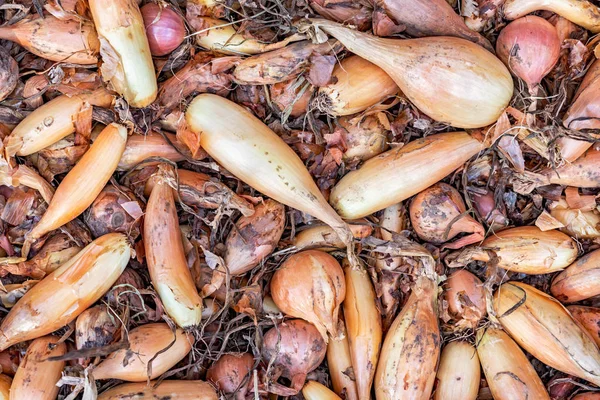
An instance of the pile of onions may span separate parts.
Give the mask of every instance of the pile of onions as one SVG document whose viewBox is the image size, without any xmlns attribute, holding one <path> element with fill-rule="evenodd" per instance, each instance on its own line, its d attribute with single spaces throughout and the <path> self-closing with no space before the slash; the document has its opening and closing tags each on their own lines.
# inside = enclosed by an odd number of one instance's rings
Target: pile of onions
<svg viewBox="0 0 600 400">
<path fill-rule="evenodd" d="M 230 395 L 235 393 L 235 398 L 239 400 L 244 400 L 250 384 L 249 378 L 254 366 L 254 357 L 249 353 L 234 353 L 232 354 L 225 354 L 215 361 L 207 371 L 206 379 L 215 384 L 218 389 L 224 393 Z"/>
<path fill-rule="evenodd" d="M 571 303 L 580 301 L 600 294 L 600 250 L 596 250 L 585 255 L 569 266 L 554 278 L 550 288 L 551 294 L 564 303 Z"/>
<path fill-rule="evenodd" d="M 346 287 L 343 270 L 337 260 L 327 253 L 316 250 L 306 250 L 290 256 L 273 275 L 270 285 L 271 295 L 278 308 L 283 312 L 293 317 L 301 318 L 314 324 L 326 342 L 329 334 L 334 337 L 339 337 L 338 327 L 339 309 L 346 295 Z"/>
<path fill-rule="evenodd" d="M 496 43 L 496 51 L 498 56 L 509 68 L 512 72 L 526 83 L 530 92 L 535 95 L 537 91 L 537 87 L 541 81 L 553 68 L 560 56 L 561 42 L 555 27 L 545 19 L 535 16 L 527 16 L 514 21 L 501 30 Z"/>
<path fill-rule="evenodd" d="M 479 278 L 467 270 L 461 269 L 454 272 L 450 275 L 445 283 L 444 297 L 448 304 L 448 310 L 450 314 L 456 321 L 455 326 L 462 328 L 476 328 L 479 322 L 486 314 L 486 299 L 483 284 Z"/>
<path fill-rule="evenodd" d="M 174 50 L 183 42 L 186 32 L 185 25 L 182 17 L 178 14 L 169 6 L 164 7 L 155 3 L 148 3 L 140 9 L 146 30 L 146 34 L 151 52 L 153 56 L 164 56 L 170 53 Z"/>
<path fill-rule="evenodd" d="M 467 342 L 461 341 L 454 341 L 447 344 L 443 349 L 441 354 L 440 363 L 437 373 L 437 378 L 438 382 L 433 400 L 476 400 L 479 391 L 480 377 L 480 364 L 475 347 Z"/>
</svg>

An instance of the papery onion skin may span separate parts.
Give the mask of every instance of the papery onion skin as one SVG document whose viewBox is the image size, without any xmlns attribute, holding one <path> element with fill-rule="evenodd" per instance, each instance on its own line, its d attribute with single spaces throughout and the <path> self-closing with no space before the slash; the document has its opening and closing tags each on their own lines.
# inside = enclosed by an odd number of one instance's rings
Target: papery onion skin
<svg viewBox="0 0 600 400">
<path fill-rule="evenodd" d="M 150 50 L 153 56 L 164 56 L 170 53 L 174 50 L 183 42 L 186 31 L 183 19 L 174 11 L 169 7 L 162 7 L 155 3 L 147 3 L 140 9 L 144 22 Z"/>
<path fill-rule="evenodd" d="M 372 6 L 369 1 L 337 0 L 309 0 L 309 4 L 314 11 L 325 18 L 338 22 L 348 24 L 355 26 L 360 30 L 368 30 L 371 24 Z"/>
<path fill-rule="evenodd" d="M 457 319 L 457 325 L 461 327 L 468 327 L 475 328 L 481 318 L 486 317 L 486 302 L 483 284 L 480 279 L 469 271 L 461 269 L 452 273 L 448 278 L 445 284 L 444 296 L 448 304 L 448 309 L 451 315 Z"/>
<path fill-rule="evenodd" d="M 567 306 L 567 310 L 570 312 L 574 319 L 578 321 L 589 334 L 595 342 L 600 348 L 600 308 L 573 305 L 571 306 Z"/>
<path fill-rule="evenodd" d="M 308 87 L 297 85 L 297 80 L 294 79 L 289 81 L 277 83 L 270 87 L 270 93 L 271 101 L 280 113 L 287 114 L 292 117 L 298 117 L 306 113 L 313 93 L 314 89 L 311 85 Z"/>
<path fill-rule="evenodd" d="M 330 202 L 340 216 L 346 219 L 356 219 L 361 218 L 406 199 L 416 194 L 439 181 L 461 166 L 469 159 L 484 149 L 485 145 L 465 132 L 453 132 L 434 135 L 412 141 L 400 148 L 392 149 L 365 162 L 360 168 L 345 175 L 333 188 L 330 195 Z"/>
<path fill-rule="evenodd" d="M 595 250 L 583 256 L 564 270 L 553 279 L 550 289 L 553 296 L 564 303 L 574 303 L 600 294 L 600 250 Z"/>
<path fill-rule="evenodd" d="M 342 325 L 341 332 L 343 337 L 337 338 L 330 337 L 327 346 L 327 363 L 332 384 L 334 390 L 338 395 L 343 396 L 347 400 L 359 400 L 357 392 L 355 380 L 349 376 L 348 372 L 353 370 L 351 354 L 345 325 L 341 319 L 340 325 Z"/>
<path fill-rule="evenodd" d="M 144 400 L 167 399 L 188 400 L 218 400 L 218 396 L 214 389 L 209 383 L 197 380 L 163 380 L 156 388 L 156 382 L 131 383 L 121 384 L 98 395 L 98 400 L 123 400 L 127 399 Z"/>
<path fill-rule="evenodd" d="M 453 37 L 434 37 L 400 40 L 380 38 L 346 28 L 336 23 L 323 20 L 312 20 L 313 24 L 338 39 L 350 51 L 382 68 L 398 85 L 405 96 L 420 110 L 435 120 L 447 123 L 457 128 L 479 128 L 495 122 L 508 104 L 513 94 L 513 82 L 509 72 L 502 62 L 485 49 L 467 40 Z M 469 97 L 463 96 L 465 87 L 469 87 Z"/>
<path fill-rule="evenodd" d="M 548 209 L 550 210 L 550 215 L 565 226 L 560 230 L 578 239 L 594 239 L 600 237 L 600 215 L 594 210 L 588 211 L 570 208 L 563 198 L 548 205 Z"/>
<path fill-rule="evenodd" d="M 530 93 L 536 93 L 537 87 L 541 81 L 552 69 L 560 57 L 561 43 L 555 27 L 544 19 L 536 16 L 527 16 L 513 21 L 501 30 L 496 43 L 496 51 L 498 56 L 509 68 L 513 73 L 525 81 L 529 88 Z"/>
<path fill-rule="evenodd" d="M 581 83 L 567 112 L 564 117 L 563 125 L 567 128 L 576 130 L 587 129 L 600 129 L 600 96 L 597 88 L 600 83 L 600 60 L 596 60 L 590 67 Z M 593 145 L 589 142 L 582 142 L 586 144 Z"/>
<path fill-rule="evenodd" d="M 600 351 L 591 337 L 573 318 L 562 304 L 552 297 L 526 284 L 519 282 L 509 282 L 500 286 L 494 296 L 494 309 L 500 322 L 504 328 L 519 345 L 543 363 L 562 372 L 584 379 L 595 384 L 600 383 Z"/>
<path fill-rule="evenodd" d="M 219 390 L 226 394 L 231 394 L 236 393 L 235 399 L 244 400 L 250 382 L 249 378 L 254 366 L 254 358 L 252 354 L 248 353 L 233 353 L 223 355 L 211 365 L 207 372 L 206 379 L 216 385 Z M 246 387 L 241 386 L 246 379 Z"/>
<path fill-rule="evenodd" d="M 524 393 L 532 399 L 551 400 L 541 380 L 527 357 L 515 342 L 503 330 L 495 328 L 480 329 L 477 333 L 477 351 L 482 368 L 493 396 L 497 399 L 512 399 L 522 398 Z"/>
<path fill-rule="evenodd" d="M 357 160 L 365 161 L 384 152 L 389 148 L 387 134 L 390 129 L 390 125 L 387 117 L 382 111 L 373 115 L 361 116 L 348 116 L 339 118 L 338 123 L 343 129 L 341 133 L 346 149 L 343 154 L 343 158 L 346 162 Z"/>
<path fill-rule="evenodd" d="M 557 139 L 556 143 L 560 151 L 560 155 L 565 161 L 572 162 L 574 161 L 586 152 L 594 143 L 586 141 L 573 139 L 569 137 L 562 137 Z M 595 118 L 589 120 L 590 123 L 594 124 Z M 565 121 L 566 126 L 567 128 L 569 123 Z M 600 128 L 600 124 L 598 126 L 594 128 Z M 577 103 L 575 101 L 572 105 Z"/>
<path fill-rule="evenodd" d="M 507 0 L 504 5 L 503 11 L 505 19 L 512 20 L 524 16 L 532 12 L 541 10 L 550 11 L 559 15 L 578 25 L 579 25 L 595 33 L 600 32 L 600 9 L 589 1 L 585 0 Z"/>
<path fill-rule="evenodd" d="M 276 305 L 285 313 L 293 317 L 302 318 L 316 326 L 326 342 L 330 333 L 334 338 L 339 336 L 338 327 L 339 309 L 346 295 L 346 287 L 343 270 L 335 258 L 327 253 L 316 250 L 307 250 L 295 254 L 289 257 L 274 274 L 270 282 L 271 295 Z"/>
<path fill-rule="evenodd" d="M 468 343 L 463 341 L 454 341 L 449 343 L 442 349 L 437 376 L 438 383 L 433 398 L 435 400 L 476 400 L 479 391 L 480 377 L 480 364 L 475 347 Z"/>
<path fill-rule="evenodd" d="M 11 94 L 17 85 L 19 78 L 19 68 L 17 63 L 15 60 L 5 48 L 0 46 L 0 102 Z"/>
<path fill-rule="evenodd" d="M 291 390 L 298 393 L 304 384 L 307 374 L 317 368 L 325 358 L 326 352 L 326 344 L 318 330 L 311 324 L 301 319 L 287 320 L 281 325 L 266 332 L 263 338 L 262 356 L 264 363 L 269 363 L 274 360 L 273 366 L 281 368 L 282 376 L 292 381 Z"/>
</svg>

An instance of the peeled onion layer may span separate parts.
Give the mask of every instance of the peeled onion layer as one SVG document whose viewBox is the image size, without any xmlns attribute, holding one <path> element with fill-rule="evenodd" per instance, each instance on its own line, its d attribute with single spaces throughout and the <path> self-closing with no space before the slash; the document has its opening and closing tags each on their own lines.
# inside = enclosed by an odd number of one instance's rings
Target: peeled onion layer
<svg viewBox="0 0 600 400">
<path fill-rule="evenodd" d="M 513 92 L 513 81 L 507 68 L 493 54 L 481 47 L 467 40 L 453 37 L 432 37 L 401 40 L 380 38 L 343 27 L 342 25 L 327 20 L 312 20 L 313 25 L 338 39 L 348 50 L 380 67 L 394 80 L 401 90 L 416 107 L 433 119 L 460 128 L 478 128 L 494 123 L 509 103 Z"/>
<path fill-rule="evenodd" d="M 585 0 L 506 0 L 503 10 L 505 19 L 511 20 L 519 18 L 535 11 L 549 11 L 559 15 L 574 23 L 583 27 L 595 33 L 600 32 L 600 9 L 589 1 Z"/>
<path fill-rule="evenodd" d="M 98 400 L 122 400 L 126 399 L 145 400 L 166 399 L 189 400 L 217 400 L 218 396 L 213 387 L 207 382 L 196 380 L 163 380 L 157 387 L 155 382 L 145 383 L 147 382 L 121 384 L 98 395 Z"/>
<path fill-rule="evenodd" d="M 427 136 L 408 143 L 404 146 L 390 150 L 366 161 L 360 168 L 345 175 L 333 188 L 330 195 L 330 202 L 339 215 L 346 219 L 358 219 L 407 199 L 439 181 L 454 171 L 475 155 L 484 149 L 485 145 L 465 132 L 452 132 Z"/>
<path fill-rule="evenodd" d="M 574 303 L 600 294 L 600 250 L 595 250 L 583 256 L 570 265 L 553 279 L 550 290 L 553 296 L 564 303 Z"/>
<path fill-rule="evenodd" d="M 558 201 L 552 202 L 548 207 L 551 216 L 563 225 L 560 230 L 577 239 L 594 239 L 600 237 L 600 216 L 597 211 L 591 210 L 588 211 L 575 208 L 570 208 L 564 198 Z"/>
</svg>

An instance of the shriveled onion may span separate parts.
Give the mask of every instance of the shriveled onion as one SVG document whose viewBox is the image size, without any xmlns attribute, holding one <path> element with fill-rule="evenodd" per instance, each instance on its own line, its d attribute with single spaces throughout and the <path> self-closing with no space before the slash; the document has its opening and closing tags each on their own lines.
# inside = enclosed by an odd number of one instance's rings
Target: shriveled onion
<svg viewBox="0 0 600 400">
<path fill-rule="evenodd" d="M 143 19 L 151 53 L 155 56 L 163 56 L 169 54 L 179 46 L 183 41 L 186 33 L 184 21 L 182 17 L 169 7 L 161 7 L 161 5 L 154 3 L 146 3 L 140 10 Z"/>
<path fill-rule="evenodd" d="M 442 351 L 437 376 L 438 383 L 433 398 L 435 400 L 476 400 L 479 391 L 480 377 L 480 365 L 476 348 L 467 342 L 461 341 L 454 341 L 447 344 Z"/>
<path fill-rule="evenodd" d="M 216 385 L 219 390 L 226 394 L 230 395 L 235 393 L 235 398 L 240 400 L 244 399 L 250 383 L 249 378 L 254 366 L 254 357 L 249 353 L 234 353 L 222 355 L 217 361 L 215 361 L 207 371 L 206 379 Z M 244 387 L 244 381 L 246 384 Z"/>
<path fill-rule="evenodd" d="M 590 307 L 573 305 L 566 308 L 571 314 L 575 320 L 579 322 L 585 329 L 589 334 L 598 346 L 600 347 L 600 309 L 595 307 Z"/>
<path fill-rule="evenodd" d="M 290 256 L 273 275 L 270 285 L 271 295 L 278 308 L 283 312 L 293 317 L 301 318 L 315 325 L 327 343 L 329 333 L 334 337 L 338 337 L 338 318 L 340 306 L 346 295 L 346 287 L 343 270 L 335 258 L 327 253 L 316 250 L 306 250 Z"/>
<path fill-rule="evenodd" d="M 589 1 L 585 0 L 506 0 L 503 10 L 505 18 L 511 20 L 521 17 L 532 12 L 541 10 L 550 11 L 559 15 L 574 23 L 583 27 L 595 33 L 600 32 L 600 9 Z"/>
<path fill-rule="evenodd" d="M 577 261 L 570 265 L 562 272 L 556 276 L 552 282 L 550 289 L 552 295 L 562 302 L 567 303 L 571 303 L 583 300 L 600 294 L 600 250 L 596 250 L 581 257 Z"/>
<path fill-rule="evenodd" d="M 445 291 L 444 293 L 445 299 L 448 303 L 448 310 L 453 318 L 458 321 L 454 324 L 461 328 L 475 328 L 479 322 L 486 314 L 486 302 L 483 284 L 480 279 L 469 271 L 461 269 L 452 273 L 448 278 L 445 284 Z"/>
</svg>

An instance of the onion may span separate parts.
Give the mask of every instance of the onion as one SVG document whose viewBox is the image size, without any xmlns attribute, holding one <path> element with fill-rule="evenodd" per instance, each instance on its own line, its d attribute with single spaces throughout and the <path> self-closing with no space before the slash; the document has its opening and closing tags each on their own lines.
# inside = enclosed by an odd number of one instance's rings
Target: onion
<svg viewBox="0 0 600 400">
<path fill-rule="evenodd" d="M 315 381 L 308 381 L 305 385 L 302 390 L 303 397 L 307 400 L 340 400 L 342 399 L 325 386 Z"/>
<path fill-rule="evenodd" d="M 224 260 L 230 274 L 235 276 L 244 274 L 259 264 L 274 251 L 283 233 L 285 225 L 285 206 L 273 200 L 269 199 L 263 203 L 256 206 L 254 214 L 247 217 L 243 216 L 239 218 L 230 232 L 225 242 L 226 250 Z"/>
<path fill-rule="evenodd" d="M 143 19 L 151 53 L 154 56 L 164 56 L 170 53 L 174 50 L 183 42 L 186 31 L 184 22 L 182 17 L 169 7 L 164 7 L 155 3 L 146 3 L 140 10 Z"/>
<path fill-rule="evenodd" d="M 111 315 L 108 311 L 107 307 L 103 305 L 99 305 L 86 310 L 77 317 L 75 328 L 75 341 L 77 350 L 93 348 L 99 348 L 110 344 L 114 338 L 116 332 L 119 327 L 119 323 L 116 317 Z"/>
<path fill-rule="evenodd" d="M 144 382 L 148 379 L 155 379 L 170 369 L 187 355 L 191 350 L 194 340 L 193 336 L 178 329 L 174 332 L 166 323 L 150 323 L 133 329 L 128 333 L 129 348 L 118 350 L 108 355 L 106 359 L 96 366 L 93 371 L 94 378 L 99 380 L 116 379 L 134 382 Z M 152 365 L 149 376 L 148 365 L 152 359 Z"/>
<path fill-rule="evenodd" d="M 590 67 L 581 83 L 569 108 L 564 117 L 563 124 L 566 128 L 577 130 L 588 129 L 600 129 L 600 97 L 597 89 L 600 82 L 600 60 L 596 60 Z M 586 142 L 579 141 L 582 148 L 586 144 L 588 148 L 593 144 L 590 142 Z M 568 138 L 563 140 L 569 140 L 573 141 L 573 139 Z"/>
<path fill-rule="evenodd" d="M 3 373 L 1 374 L 0 375 L 0 400 L 9 400 L 11 384 L 12 384 L 12 378 L 11 378 Z"/>
<path fill-rule="evenodd" d="M 388 144 L 387 133 L 391 128 L 387 115 L 381 111 L 375 114 L 364 116 L 363 115 L 342 117 L 337 120 L 342 129 L 340 129 L 344 145 L 346 148 L 343 155 L 343 159 L 347 162 L 351 162 L 355 160 L 365 161 L 380 154 L 389 148 Z"/>
<path fill-rule="evenodd" d="M 137 199 L 134 193 L 124 186 L 116 186 L 111 184 L 106 186 L 94 201 L 88 210 L 85 216 L 85 221 L 91 232 L 94 237 L 99 237 L 107 233 L 116 232 L 126 233 L 133 241 L 140 235 L 140 229 L 143 203 Z"/>
<path fill-rule="evenodd" d="M 21 352 L 13 348 L 11 349 L 0 352 L 0 365 L 2 368 L 2 374 L 4 375 L 14 376 L 18 368 L 21 358 Z"/>
<path fill-rule="evenodd" d="M 216 385 L 218 389 L 227 395 L 235 394 L 235 398 L 239 400 L 245 399 L 246 394 L 251 384 L 249 377 L 253 370 L 254 366 L 254 358 L 252 354 L 248 353 L 234 353 L 232 354 L 224 354 L 216 361 L 210 367 L 207 372 L 206 379 Z"/>
<path fill-rule="evenodd" d="M 322 111 L 335 116 L 343 116 L 358 113 L 398 93 L 399 89 L 392 77 L 376 65 L 358 56 L 350 56 L 337 63 L 332 74 L 332 84 L 319 88 L 315 102 L 317 107 Z"/>
<path fill-rule="evenodd" d="M 0 46 L 0 101 L 6 99 L 13 91 L 19 81 L 19 68 L 16 61 L 4 47 Z"/>
<path fill-rule="evenodd" d="M 117 168 L 121 171 L 126 171 L 133 168 L 147 159 L 154 157 L 164 158 L 173 162 L 180 162 L 186 159 L 183 153 L 171 144 L 179 144 L 175 135 L 166 133 L 162 134 L 153 131 L 144 135 L 134 134 L 128 137 L 126 146 Z"/>
<path fill-rule="evenodd" d="M 494 309 L 500 322 L 504 328 L 519 345 L 543 363 L 562 372 L 584 379 L 595 384 L 600 383 L 600 351 L 593 340 L 557 300 L 530 286 L 519 282 L 509 282 L 500 286 L 494 297 Z"/>
<path fill-rule="evenodd" d="M 271 365 L 285 378 L 291 380 L 291 388 L 280 388 L 285 390 L 282 395 L 289 396 L 297 394 L 304 385 L 307 374 L 317 368 L 325 358 L 326 350 L 326 344 L 318 330 L 311 324 L 301 319 L 287 320 L 285 323 L 266 332 L 263 338 L 262 357 L 265 363 Z M 277 388 L 271 386 L 270 393 L 277 393 Z"/>
<path fill-rule="evenodd" d="M 452 132 L 428 136 L 411 142 L 399 148 L 394 148 L 367 161 L 360 168 L 345 175 L 333 188 L 330 195 L 330 202 L 340 216 L 346 219 L 356 219 L 364 217 L 384 208 L 400 202 L 416 194 L 439 181 L 461 166 L 469 159 L 485 148 L 483 143 L 464 132 Z"/>
<path fill-rule="evenodd" d="M 387 333 L 381 350 L 375 378 L 375 390 L 377 400 L 416 399 L 426 400 L 430 398 L 435 380 L 435 376 L 440 354 L 441 340 L 438 323 L 437 310 L 437 284 L 425 277 L 421 276 L 417 280 L 405 305 L 392 324 Z"/>
<path fill-rule="evenodd" d="M 581 257 L 553 279 L 550 289 L 551 293 L 559 300 L 564 303 L 571 303 L 580 301 L 600 294 L 600 250 L 595 250 Z"/>
<path fill-rule="evenodd" d="M 109 82 L 113 89 L 124 97 L 131 107 L 145 107 L 154 101 L 157 95 L 157 84 L 154 67 L 146 34 L 142 16 L 135 0 L 113 0 L 108 3 L 103 0 L 89 0 L 89 6 L 101 44 L 100 52 L 102 59 L 101 73 L 104 81 Z"/>
<path fill-rule="evenodd" d="M 337 235 L 330 226 L 320 225 L 313 225 L 297 233 L 292 242 L 295 247 L 299 249 L 309 248 L 324 251 L 332 251 L 338 249 L 344 249 L 346 245 Z M 361 239 L 370 236 L 373 230 L 366 220 L 361 220 L 349 222 L 349 226 L 354 238 Z"/>
<path fill-rule="evenodd" d="M 580 393 L 570 399 L 572 400 L 600 400 L 600 393 L 596 392 L 588 392 L 586 393 Z"/>
<path fill-rule="evenodd" d="M 576 238 L 587 239 L 594 239 L 600 237 L 600 215 L 595 211 L 588 211 L 570 208 L 564 199 L 559 199 L 561 200 L 553 202 L 548 205 L 548 209 L 550 210 L 550 215 L 564 226 L 560 229 L 564 232 Z"/>
<path fill-rule="evenodd" d="M 593 4 L 586 0 L 506 0 L 503 11 L 506 19 L 511 20 L 519 18 L 532 12 L 544 10 L 553 12 L 582 27 L 596 33 L 600 32 L 600 9 Z"/>
<path fill-rule="evenodd" d="M 342 337 L 338 338 L 334 338 L 330 337 L 327 347 L 327 362 L 329 373 L 335 393 L 347 400 L 359 400 L 358 396 L 353 372 L 352 359 L 345 326 L 342 320 L 340 322 Z"/>
<path fill-rule="evenodd" d="M 580 323 L 583 328 L 588 332 L 590 336 L 595 342 L 597 346 L 600 346 L 600 309 L 598 308 L 573 305 L 566 308 L 576 321 Z"/>
<path fill-rule="evenodd" d="M 480 321 L 486 314 L 486 299 L 483 284 L 478 277 L 466 270 L 459 270 L 452 273 L 447 279 L 444 293 L 445 299 L 448 303 L 448 310 L 453 318 L 457 320 L 456 326 L 460 328 L 468 328 L 475 329 Z"/>
<path fill-rule="evenodd" d="M 93 23 L 79 19 L 62 20 L 45 14 L 44 18 L 26 19 L 12 25 L 0 26 L 0 39 L 13 41 L 32 53 L 40 57 L 53 61 L 89 65 L 95 65 L 98 61 L 98 53 L 100 45 Z"/>
<path fill-rule="evenodd" d="M 270 285 L 271 295 L 275 303 L 282 312 L 296 318 L 301 318 L 315 325 L 327 343 L 327 333 L 334 337 L 338 337 L 338 318 L 340 306 L 346 295 L 346 288 L 343 271 L 336 259 L 327 253 L 315 250 L 306 250 L 290 256 L 273 275 Z"/>
<path fill-rule="evenodd" d="M 508 225 L 509 221 L 499 207 L 497 207 L 494 197 L 494 192 L 487 189 L 485 194 L 479 194 L 473 193 L 472 202 L 480 216 L 481 216 L 494 232 L 503 228 Z"/>
<path fill-rule="evenodd" d="M 508 66 L 510 70 L 527 84 L 530 93 L 537 94 L 537 88 L 541 81 L 552 69 L 559 59 L 561 48 L 561 41 L 554 26 L 544 19 L 536 16 L 527 16 L 513 21 L 500 31 L 496 44 L 497 56 Z"/>
<path fill-rule="evenodd" d="M 478 356 L 475 347 L 468 343 L 463 341 L 454 341 L 447 344 L 442 350 L 439 367 L 437 373 L 437 377 L 438 383 L 432 400 L 476 400 L 479 391 L 480 379 L 480 365 Z"/>
<path fill-rule="evenodd" d="M 406 40 L 384 39 L 345 28 L 339 24 L 322 20 L 314 20 L 313 24 L 338 39 L 350 51 L 382 68 L 397 84 L 401 90 L 416 107 L 435 120 L 447 123 L 453 126 L 463 128 L 472 128 L 483 127 L 496 121 L 512 97 L 513 83 L 509 72 L 500 60 L 481 47 L 463 39 L 451 37 L 432 37 Z"/>
<path fill-rule="evenodd" d="M 40 270 L 46 275 L 52 272 L 75 256 L 81 249 L 79 246 L 75 245 L 71 238 L 66 234 L 60 233 L 49 237 L 37 254 L 29 260 L 25 262 L 30 268 Z"/>
<path fill-rule="evenodd" d="M 58 342 L 59 338 L 52 336 L 46 336 L 37 339 L 31 342 L 23 359 L 13 379 L 10 389 L 10 400 L 33 399 L 56 399 L 60 388 L 56 385 L 61 378 L 65 363 L 64 361 L 48 361 L 48 357 L 55 357 L 65 355 L 67 347 L 64 342 Z"/>
<path fill-rule="evenodd" d="M 376 296 L 370 277 L 365 270 L 359 270 L 346 265 L 344 270 L 346 281 L 346 296 L 344 300 L 343 307 L 355 381 L 359 399 L 366 399 L 370 398 L 371 389 L 379 356 L 379 352 L 382 340 L 382 324 L 380 312 L 377 307 Z"/>
<path fill-rule="evenodd" d="M 134 383 L 122 384 L 112 388 L 102 393 L 98 396 L 98 400 L 122 400 L 126 399 L 145 400 L 166 399 L 189 400 L 219 400 L 218 395 L 210 384 L 199 380 L 164 380 L 157 384 L 157 382 L 143 383 Z"/>
<path fill-rule="evenodd" d="M 417 235 L 423 240 L 438 245 L 450 240 L 462 233 L 470 233 L 470 235 L 461 238 L 454 242 L 442 246 L 446 248 L 457 249 L 483 240 L 485 236 L 485 231 L 482 225 L 466 213 L 466 207 L 462 198 L 456 189 L 446 183 L 438 183 L 416 195 L 409 207 L 411 223 Z"/>
<path fill-rule="evenodd" d="M 310 7 L 317 13 L 325 18 L 338 22 L 352 25 L 363 31 L 369 29 L 371 25 L 372 5 L 369 1 L 329 0 L 309 0 Z"/>
<path fill-rule="evenodd" d="M 488 328 L 477 331 L 477 353 L 488 384 L 494 399 L 514 399 L 527 398 L 545 400 L 551 400 L 542 382 L 527 357 L 515 342 L 502 330 L 495 328 Z"/>
</svg>

